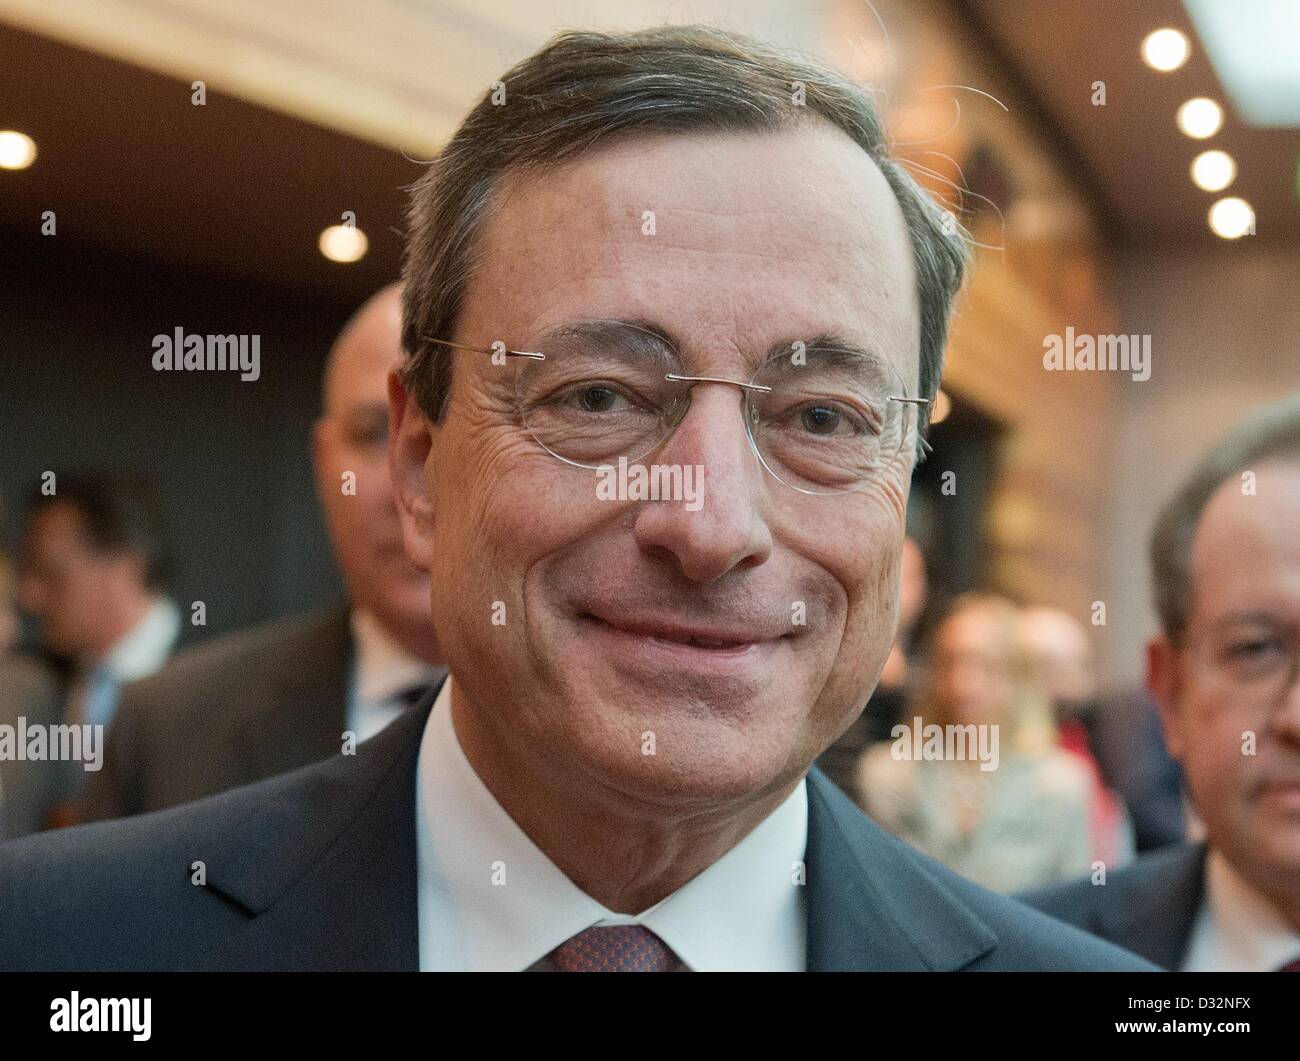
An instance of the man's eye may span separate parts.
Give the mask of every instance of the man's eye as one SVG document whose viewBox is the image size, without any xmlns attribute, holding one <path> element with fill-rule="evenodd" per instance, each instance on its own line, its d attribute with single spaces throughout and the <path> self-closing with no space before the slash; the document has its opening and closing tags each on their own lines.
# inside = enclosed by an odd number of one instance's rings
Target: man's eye
<svg viewBox="0 0 1300 1061">
<path fill-rule="evenodd" d="M 800 415 L 800 421 L 805 430 L 817 435 L 833 435 L 842 424 L 849 429 L 853 426 L 847 423 L 841 413 L 830 405 L 807 406 Z"/>
<path fill-rule="evenodd" d="M 1230 647 L 1229 654 L 1231 659 L 1247 662 L 1269 659 L 1273 656 L 1284 652 L 1284 647 L 1279 639 L 1256 639 L 1236 643 Z"/>
<path fill-rule="evenodd" d="M 387 444 L 388 436 L 387 425 L 355 431 L 351 434 L 351 441 L 353 446 L 358 448 L 373 447 L 381 447 Z"/>
<path fill-rule="evenodd" d="M 604 387 L 587 387 L 576 393 L 575 398 L 580 407 L 585 411 L 592 412 L 602 412 L 609 411 L 616 403 L 618 396 L 612 389 Z"/>
<path fill-rule="evenodd" d="M 802 434 L 825 438 L 838 437 L 842 438 L 876 434 L 873 426 L 848 406 L 838 402 L 816 401 L 792 407 L 777 418 L 778 424 Z"/>
<path fill-rule="evenodd" d="M 557 404 L 567 406 L 579 412 L 590 414 L 602 414 L 614 412 L 626 412 L 642 406 L 643 402 L 635 401 L 619 387 L 603 383 L 588 383 L 575 386 L 557 396 Z"/>
</svg>

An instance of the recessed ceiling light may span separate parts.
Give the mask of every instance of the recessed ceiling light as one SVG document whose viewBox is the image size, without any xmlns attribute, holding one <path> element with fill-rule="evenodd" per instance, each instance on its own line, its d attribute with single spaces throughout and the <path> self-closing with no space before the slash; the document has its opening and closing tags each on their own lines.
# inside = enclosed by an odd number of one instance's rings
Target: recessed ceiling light
<svg viewBox="0 0 1300 1061">
<path fill-rule="evenodd" d="M 15 170 L 25 169 L 31 165 L 37 154 L 35 142 L 28 136 L 20 132 L 9 130 L 0 131 L 0 168 Z"/>
<path fill-rule="evenodd" d="M 1142 59 L 1152 68 L 1161 72 L 1169 72 L 1179 69 L 1186 61 L 1190 52 L 1190 47 L 1187 37 L 1178 30 L 1170 28 L 1161 28 L 1149 34 L 1144 40 L 1141 47 Z"/>
<path fill-rule="evenodd" d="M 1216 234 L 1225 239 L 1236 239 L 1254 231 L 1255 216 L 1251 207 L 1245 200 L 1234 197 L 1218 200 L 1210 210 L 1208 217 L 1210 227 Z"/>
<path fill-rule="evenodd" d="M 357 261 L 368 252 L 368 239 L 360 229 L 349 225 L 332 225 L 323 230 L 319 239 L 319 247 L 322 254 L 331 261 L 349 263 Z"/>
<path fill-rule="evenodd" d="M 1197 139 L 1205 139 L 1215 134 L 1221 128 L 1223 121 L 1223 112 L 1219 104 L 1208 98 L 1200 97 L 1186 101 L 1177 111 L 1177 123 L 1181 131 L 1188 136 Z"/>
<path fill-rule="evenodd" d="M 1236 173 L 1236 164 L 1232 157 L 1224 151 L 1212 150 L 1198 154 L 1191 166 L 1192 181 L 1202 190 L 1216 192 L 1223 190 L 1234 181 Z"/>
</svg>

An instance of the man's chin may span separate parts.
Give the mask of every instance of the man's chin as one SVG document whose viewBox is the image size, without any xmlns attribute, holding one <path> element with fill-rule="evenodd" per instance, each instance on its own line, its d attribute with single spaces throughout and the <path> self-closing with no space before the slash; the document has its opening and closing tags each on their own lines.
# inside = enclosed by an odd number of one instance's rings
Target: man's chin
<svg viewBox="0 0 1300 1061">
<path fill-rule="evenodd" d="M 793 752 L 790 743 L 803 731 L 799 720 L 788 717 L 790 700 L 780 695 L 776 684 L 743 701 L 714 700 L 689 690 L 685 695 L 622 681 L 605 671 L 606 680 L 569 685 L 562 697 L 570 722 L 564 746 L 585 761 L 593 779 L 617 790 L 655 800 L 750 798 L 788 768 Z"/>
<path fill-rule="evenodd" d="M 782 779 L 787 763 L 785 756 L 773 761 L 752 747 L 740 751 L 700 739 L 704 734 L 663 732 L 647 736 L 630 756 L 620 749 L 603 748 L 586 750 L 587 769 L 592 779 L 610 794 L 625 799 L 630 806 L 662 808 L 676 806 L 693 812 L 708 807 L 752 802 L 756 796 Z M 640 747 L 654 748 L 653 754 L 642 754 Z"/>
</svg>

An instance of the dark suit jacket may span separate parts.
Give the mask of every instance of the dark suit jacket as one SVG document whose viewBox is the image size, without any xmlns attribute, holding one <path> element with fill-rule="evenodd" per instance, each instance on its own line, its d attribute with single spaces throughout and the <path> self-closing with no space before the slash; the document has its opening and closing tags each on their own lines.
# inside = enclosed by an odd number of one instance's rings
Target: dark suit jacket
<svg viewBox="0 0 1300 1061">
<path fill-rule="evenodd" d="M 1145 855 L 1129 866 L 1109 875 L 1105 885 L 1095 885 L 1087 878 L 1026 893 L 1019 898 L 1050 915 L 1125 948 L 1166 969 L 1179 969 L 1186 952 L 1190 935 L 1204 892 L 1205 848 L 1203 844 L 1182 844 Z"/>
<path fill-rule="evenodd" d="M 0 845 L 0 970 L 303 970 L 416 970 L 418 961 L 415 783 L 419 742 L 435 693 L 349 756 L 342 756 L 209 799 L 154 814 L 53 832 Z M 1139 959 L 965 881 L 891 837 L 857 810 L 818 770 L 809 774 L 809 822 L 807 855 L 808 965 L 811 970 L 1148 969 Z M 206 885 L 191 884 L 196 860 L 205 863 Z"/>
<path fill-rule="evenodd" d="M 159 672 L 123 688 L 119 705 L 109 728 L 103 768 L 89 775 L 81 806 L 82 820 L 93 821 L 159 810 L 257 781 L 338 754 L 345 725 L 353 647 L 347 607 L 338 608 L 229 635 L 179 654 Z"/>
<path fill-rule="evenodd" d="M 0 758 L 0 839 L 22 836 L 38 831 L 45 826 L 46 815 L 65 787 L 63 779 L 72 771 L 82 771 L 81 764 Z M 35 660 L 16 655 L 2 655 L 0 659 L 0 725 L 12 726 L 16 735 L 22 718 L 30 726 L 48 726 L 62 723 L 62 704 L 57 684 L 48 670 Z"/>
</svg>

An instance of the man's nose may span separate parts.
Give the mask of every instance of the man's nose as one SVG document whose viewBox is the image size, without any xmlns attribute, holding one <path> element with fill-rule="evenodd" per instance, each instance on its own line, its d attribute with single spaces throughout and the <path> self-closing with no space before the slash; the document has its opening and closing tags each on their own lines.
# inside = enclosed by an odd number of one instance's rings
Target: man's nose
<svg viewBox="0 0 1300 1061">
<path fill-rule="evenodd" d="M 643 502 L 635 522 L 635 538 L 641 549 L 671 553 L 686 576 L 695 582 L 711 582 L 737 566 L 755 566 L 767 560 L 771 551 L 771 534 L 762 510 L 769 489 L 767 477 L 748 439 L 738 389 L 724 384 L 698 384 L 693 388 L 690 408 L 666 444 L 645 463 L 679 468 L 681 483 L 694 486 L 694 499 Z"/>
</svg>

